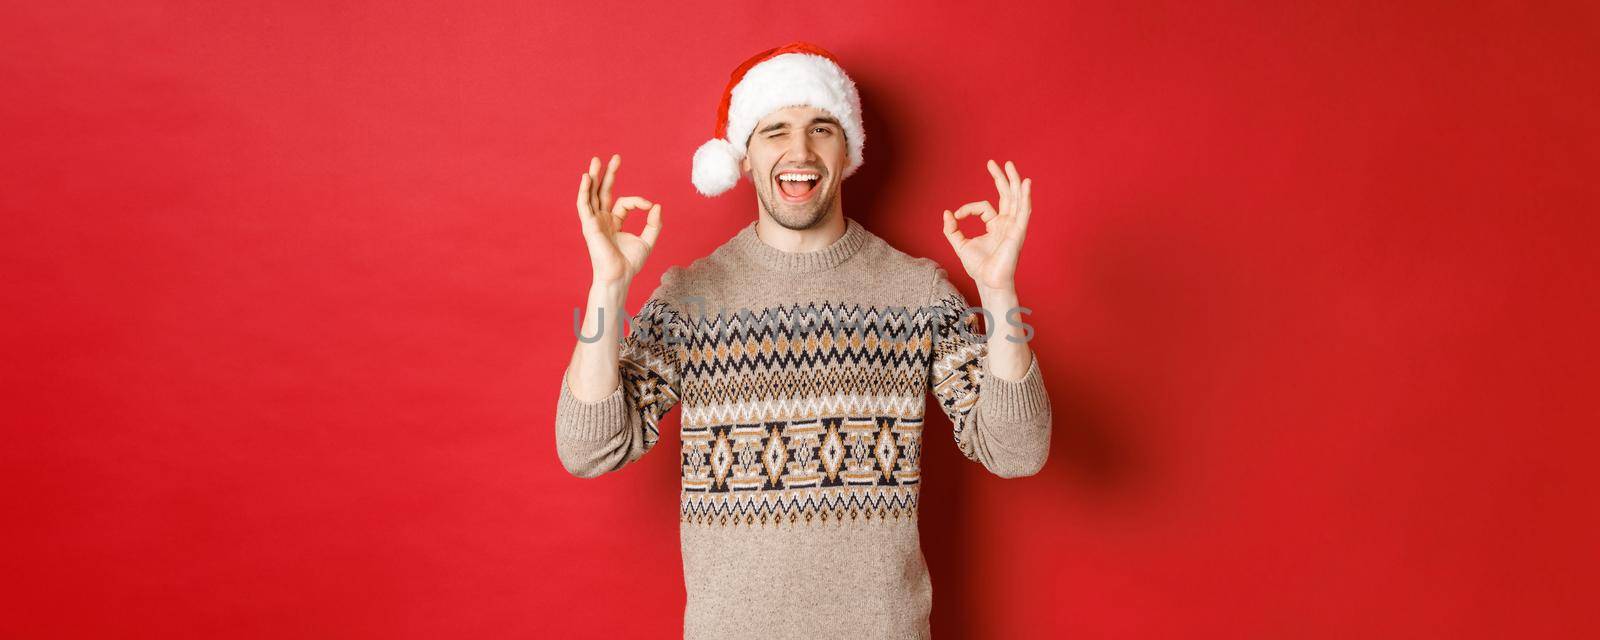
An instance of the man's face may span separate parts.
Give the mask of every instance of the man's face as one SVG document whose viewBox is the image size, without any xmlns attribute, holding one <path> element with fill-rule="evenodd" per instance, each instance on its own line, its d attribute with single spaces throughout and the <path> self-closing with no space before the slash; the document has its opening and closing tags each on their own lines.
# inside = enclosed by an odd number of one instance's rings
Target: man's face
<svg viewBox="0 0 1600 640">
<path fill-rule="evenodd" d="M 848 163 L 848 147 L 842 126 L 826 111 L 807 106 L 783 108 L 770 114 L 758 123 L 747 144 L 746 156 L 741 165 L 755 186 L 760 203 L 771 217 L 786 228 L 798 230 L 811 228 L 819 223 L 837 206 L 843 171 Z"/>
</svg>

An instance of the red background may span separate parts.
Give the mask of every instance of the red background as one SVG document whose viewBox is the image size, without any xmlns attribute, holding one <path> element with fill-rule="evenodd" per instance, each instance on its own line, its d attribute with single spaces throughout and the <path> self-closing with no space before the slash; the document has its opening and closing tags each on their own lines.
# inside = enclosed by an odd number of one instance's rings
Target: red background
<svg viewBox="0 0 1600 640">
<path fill-rule="evenodd" d="M 634 310 L 666 267 L 704 255 L 755 215 L 749 184 L 713 201 L 692 192 L 689 156 L 709 135 L 726 74 L 749 54 L 797 38 L 829 47 L 863 87 L 869 135 L 864 169 L 845 183 L 845 211 L 903 250 L 941 260 L 974 295 L 940 233 L 940 210 L 994 195 L 983 161 L 1011 159 L 1035 182 L 1035 214 L 1018 281 L 1057 413 L 1053 454 L 1041 475 L 1002 481 L 958 456 L 944 420 L 931 420 L 922 532 L 934 582 L 935 635 L 945 638 L 1120 637 L 1596 637 L 1596 433 L 1596 170 L 1600 16 L 1592 4 L 1446 3 L 981 3 L 965 8 L 878 4 L 603 5 L 596 3 L 271 3 L 227 9 L 210 2 L 9 7 L 0 21 L 4 315 L 4 590 L 0 634 L 9 637 L 679 637 L 684 596 L 677 533 L 676 411 L 658 450 L 627 471 L 590 481 L 567 476 L 553 451 L 553 406 L 588 271 L 572 203 L 579 173 L 592 155 L 624 154 L 620 191 L 663 202 L 664 236 L 631 295 Z"/>
</svg>

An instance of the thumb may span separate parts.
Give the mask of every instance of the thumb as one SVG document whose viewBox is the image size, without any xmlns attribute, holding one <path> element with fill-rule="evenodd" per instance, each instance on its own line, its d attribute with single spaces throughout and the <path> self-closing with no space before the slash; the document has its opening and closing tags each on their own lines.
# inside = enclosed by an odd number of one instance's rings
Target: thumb
<svg viewBox="0 0 1600 640">
<path fill-rule="evenodd" d="M 943 215 L 944 224 L 943 229 L 943 233 L 954 249 L 959 249 L 967 241 L 964 235 L 960 230 L 957 221 L 953 213 L 948 210 L 944 210 Z"/>
</svg>

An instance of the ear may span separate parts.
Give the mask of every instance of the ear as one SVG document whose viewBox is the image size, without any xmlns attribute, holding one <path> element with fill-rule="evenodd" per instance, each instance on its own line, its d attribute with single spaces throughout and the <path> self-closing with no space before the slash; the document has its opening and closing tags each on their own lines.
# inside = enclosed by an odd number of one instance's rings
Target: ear
<svg viewBox="0 0 1600 640">
<path fill-rule="evenodd" d="M 748 155 L 744 156 L 746 157 L 741 158 L 740 165 L 741 170 L 748 175 L 751 170 L 750 161 Z"/>
</svg>

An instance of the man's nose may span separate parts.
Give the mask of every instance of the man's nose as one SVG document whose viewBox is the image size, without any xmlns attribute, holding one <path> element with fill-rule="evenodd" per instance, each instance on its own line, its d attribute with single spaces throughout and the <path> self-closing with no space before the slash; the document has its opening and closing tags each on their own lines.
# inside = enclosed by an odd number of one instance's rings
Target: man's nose
<svg viewBox="0 0 1600 640">
<path fill-rule="evenodd" d="M 795 159 L 801 161 L 809 161 L 815 158 L 815 151 L 813 147 L 813 142 L 807 132 L 801 131 L 799 135 L 790 137 L 790 155 Z"/>
</svg>

